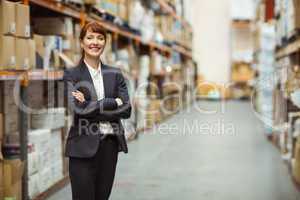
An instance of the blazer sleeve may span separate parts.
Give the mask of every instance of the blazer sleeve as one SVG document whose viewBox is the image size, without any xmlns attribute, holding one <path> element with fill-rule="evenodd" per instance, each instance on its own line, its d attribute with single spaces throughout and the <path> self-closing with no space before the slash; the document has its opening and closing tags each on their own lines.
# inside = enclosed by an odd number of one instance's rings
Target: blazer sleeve
<svg viewBox="0 0 300 200">
<path fill-rule="evenodd" d="M 117 97 L 121 99 L 123 103 L 122 105 L 117 107 L 117 108 L 112 110 L 106 111 L 104 113 L 105 116 L 108 121 L 117 121 L 121 119 L 126 119 L 130 118 L 132 109 L 129 96 L 127 86 L 124 77 L 119 69 L 116 73 L 117 89 Z"/>
<path fill-rule="evenodd" d="M 107 120 L 107 116 L 103 113 L 110 111 L 117 109 L 118 105 L 114 98 L 105 98 L 101 100 L 97 101 L 86 101 L 82 103 L 75 98 L 72 94 L 73 91 L 76 91 L 76 86 L 75 88 L 76 83 L 71 71 L 69 70 L 65 70 L 64 73 L 63 78 L 65 86 L 65 94 L 67 98 L 68 102 L 68 108 L 74 113 L 78 115 L 82 118 L 93 119 L 97 121 L 103 121 Z"/>
<path fill-rule="evenodd" d="M 128 90 L 124 77 L 121 72 L 122 71 L 118 71 L 117 76 L 118 85 L 117 83 L 118 92 L 118 96 L 122 101 L 124 103 L 115 110 L 111 112 L 114 112 L 111 114 L 117 118 L 127 119 L 130 118 L 132 109 L 128 92 Z"/>
</svg>

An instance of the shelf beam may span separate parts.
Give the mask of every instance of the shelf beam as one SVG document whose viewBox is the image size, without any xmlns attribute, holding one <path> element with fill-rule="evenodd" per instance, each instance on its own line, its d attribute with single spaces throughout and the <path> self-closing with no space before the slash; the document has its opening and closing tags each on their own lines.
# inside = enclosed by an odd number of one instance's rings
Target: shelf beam
<svg viewBox="0 0 300 200">
<path fill-rule="evenodd" d="M 169 4 L 163 0 L 156 0 L 163 10 L 164 10 L 173 16 L 173 18 L 177 20 L 186 28 L 191 32 L 192 32 L 192 29 L 189 23 L 184 19 L 176 14 L 176 13 L 171 6 L 167 5 Z"/>
<path fill-rule="evenodd" d="M 280 59 L 284 57 L 288 56 L 299 51 L 300 47 L 300 38 L 298 39 L 284 47 L 280 48 L 276 53 L 276 59 Z"/>
<path fill-rule="evenodd" d="M 1 81 L 10 80 L 15 80 L 19 79 L 21 82 L 26 76 L 28 79 L 28 81 L 35 80 L 62 80 L 63 76 L 63 70 L 20 70 L 0 70 L 0 79 Z"/>
<path fill-rule="evenodd" d="M 252 24 L 250 20 L 233 20 L 232 23 L 232 27 L 238 29 L 249 29 L 251 28 L 251 24 Z"/>
<path fill-rule="evenodd" d="M 51 10 L 60 13 L 74 18 L 79 20 L 81 19 L 81 15 L 79 11 L 73 9 L 60 3 L 48 0 L 29 0 L 31 4 L 32 3 Z M 141 42 L 142 44 L 143 42 L 140 36 L 136 35 L 124 30 L 113 24 L 104 20 L 98 16 L 94 14 L 91 14 L 85 18 L 87 19 L 85 20 L 90 21 L 95 20 L 101 24 L 104 28 L 111 32 L 117 33 L 118 34 L 124 37 Z M 148 42 L 144 43 L 144 45 L 152 46 L 156 49 L 165 53 L 170 54 L 173 50 L 177 51 L 179 49 L 177 48 L 172 48 L 165 45 L 159 44 L 153 41 Z M 191 53 L 185 50 L 183 52 L 182 50 L 178 52 L 189 58 L 192 58 Z M 169 8 L 167 9 L 172 9 L 171 7 L 167 5 Z M 164 6 L 165 2 L 162 1 Z"/>
</svg>

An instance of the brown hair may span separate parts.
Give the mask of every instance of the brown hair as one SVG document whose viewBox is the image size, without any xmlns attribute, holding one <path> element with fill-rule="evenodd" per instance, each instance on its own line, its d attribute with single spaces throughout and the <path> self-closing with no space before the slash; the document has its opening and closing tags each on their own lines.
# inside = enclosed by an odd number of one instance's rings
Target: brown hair
<svg viewBox="0 0 300 200">
<path fill-rule="evenodd" d="M 104 36 L 105 42 L 107 38 L 106 34 L 108 33 L 106 31 L 101 24 L 95 21 L 92 21 L 87 23 L 82 27 L 79 38 L 82 42 L 88 30 L 94 33 L 98 33 Z M 82 50 L 81 62 L 83 60 L 84 56 L 84 51 Z"/>
</svg>

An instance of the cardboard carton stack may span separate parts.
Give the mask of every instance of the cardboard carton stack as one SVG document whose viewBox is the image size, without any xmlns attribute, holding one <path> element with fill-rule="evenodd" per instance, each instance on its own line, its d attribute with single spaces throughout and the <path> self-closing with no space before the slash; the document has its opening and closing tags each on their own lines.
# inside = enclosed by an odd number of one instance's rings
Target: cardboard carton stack
<svg viewBox="0 0 300 200">
<path fill-rule="evenodd" d="M 39 68 L 47 69 L 56 68 L 60 68 L 64 66 L 71 67 L 76 64 L 79 60 L 81 56 L 81 51 L 80 44 L 79 40 L 80 28 L 79 24 L 74 24 L 72 18 L 68 17 L 39 17 L 33 19 L 34 41 L 35 39 L 37 53 L 40 59 Z"/>
<path fill-rule="evenodd" d="M 22 178 L 24 170 L 24 166 L 23 162 L 19 159 L 5 159 L 3 162 L 3 177 L 4 183 L 3 181 L 4 194 L 4 198 L 2 199 L 8 199 L 21 200 L 22 198 Z"/>
<path fill-rule="evenodd" d="M 18 129 L 18 111 L 17 102 L 14 101 L 14 90 L 15 86 L 18 90 L 18 85 L 15 85 L 15 81 L 4 81 L 1 86 L 1 98 L 0 103 L 1 107 L 0 118 L 0 199 L 17 199 L 21 200 L 21 183 L 23 171 L 23 164 L 18 157 L 18 153 L 14 156 L 6 156 L 4 159 L 2 153 L 3 146 L 14 146 L 14 149 L 18 150 L 18 146 L 16 144 L 18 138 L 16 133 Z"/>
<path fill-rule="evenodd" d="M 10 80 L 2 83 L 0 103 L 1 107 L 2 105 L 3 126 L 5 135 L 7 136 L 14 133 L 18 131 L 18 102 L 18 96 L 15 96 L 14 91 L 19 89 L 19 85 L 14 82 L 16 81 Z"/>
<path fill-rule="evenodd" d="M 15 7 L 15 3 L 10 2 L 3 0 L 1 0 L 0 3 L 0 69 L 7 68 L 15 68 L 16 64 L 15 43 L 16 25 Z"/>
<path fill-rule="evenodd" d="M 231 78 L 233 82 L 246 82 L 252 80 L 254 77 L 254 71 L 249 64 L 245 63 L 234 63 L 232 69 L 232 71 Z"/>
<path fill-rule="evenodd" d="M 294 160 L 292 168 L 294 178 L 298 184 L 299 182 L 300 184 L 300 136 L 298 136 L 296 144 L 294 150 Z"/>
<path fill-rule="evenodd" d="M 29 194 L 31 198 L 46 190 L 51 186 L 63 178 L 63 168 L 62 145 L 62 137 L 61 130 L 59 129 L 52 131 L 48 129 L 38 129 L 29 131 L 28 138 L 30 144 L 33 144 L 34 151 L 28 155 L 28 162 L 29 184 Z"/>
<path fill-rule="evenodd" d="M 2 144 L 4 132 L 3 125 L 3 116 L 0 112 L 0 199 L 5 199 L 3 198 L 4 196 L 4 187 L 3 183 L 4 178 L 3 169 L 4 165 L 3 161 L 2 148 Z"/>
<path fill-rule="evenodd" d="M 110 14 L 121 18 L 122 20 L 127 21 L 128 21 L 129 17 L 129 7 L 130 1 L 124 0 L 102 0 L 99 2 L 95 2 L 95 7 L 105 11 Z"/>
<path fill-rule="evenodd" d="M 146 127 L 150 128 L 154 125 L 158 123 L 162 120 L 161 104 L 161 100 L 155 99 L 154 99 L 149 102 L 146 113 Z"/>
<path fill-rule="evenodd" d="M 32 69 L 35 65 L 35 55 L 34 42 L 30 38 L 30 23 L 29 6 L 20 3 L 16 3 L 4 0 L 1 0 L 0 3 L 0 64 L 0 69 Z"/>
<path fill-rule="evenodd" d="M 59 129 L 65 126 L 65 108 L 61 107 L 63 108 L 56 108 L 42 109 L 38 111 L 40 112 L 34 113 L 32 114 L 31 119 L 31 128 L 36 129 L 45 129 L 43 128 L 52 129 Z"/>
</svg>

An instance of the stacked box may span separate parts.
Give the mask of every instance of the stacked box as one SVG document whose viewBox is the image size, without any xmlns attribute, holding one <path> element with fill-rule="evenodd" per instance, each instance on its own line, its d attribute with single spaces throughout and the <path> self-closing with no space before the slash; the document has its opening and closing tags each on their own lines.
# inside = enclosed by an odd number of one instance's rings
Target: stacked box
<svg viewBox="0 0 300 200">
<path fill-rule="evenodd" d="M 38 129 L 29 131 L 28 136 L 29 143 L 34 145 L 33 146 L 34 151 L 30 153 L 28 158 L 29 188 L 29 193 L 31 198 L 35 197 L 38 194 L 46 190 L 53 185 L 59 181 L 63 178 L 63 150 L 62 136 L 61 129 L 51 131 L 48 129 Z"/>
<path fill-rule="evenodd" d="M 117 0 L 119 1 L 118 4 L 118 16 L 122 19 L 126 21 L 130 20 L 129 19 L 129 1 L 127 0 Z"/>
<path fill-rule="evenodd" d="M 4 199 L 10 199 L 21 200 L 22 198 L 22 178 L 24 169 L 24 165 L 20 159 L 13 159 L 9 160 L 4 160 L 3 173 L 4 171 Z"/>
<path fill-rule="evenodd" d="M 0 35 L 0 69 L 14 69 L 16 66 L 16 62 L 15 45 L 15 38 L 11 36 L 8 36 Z"/>
<path fill-rule="evenodd" d="M 63 62 L 68 67 L 74 66 L 78 59 L 80 52 L 80 48 L 79 37 L 80 29 L 76 25 L 74 31 L 74 26 L 72 18 L 68 17 L 40 17 L 38 18 L 34 18 L 33 23 L 33 28 L 35 33 L 34 38 L 36 45 L 36 50 L 38 55 L 41 59 L 41 63 L 39 64 L 39 68 L 47 69 L 52 68 L 59 68 L 63 67 Z"/>
<path fill-rule="evenodd" d="M 5 34 L 15 35 L 16 31 L 16 19 L 15 14 L 16 10 L 15 3 L 9 1 L 3 0 L 1 0 L 0 3 L 0 34 Z"/>
<path fill-rule="evenodd" d="M 4 133 L 6 134 L 10 134 L 18 131 L 18 107 L 17 105 L 19 104 L 18 100 L 19 96 L 15 96 L 14 91 L 14 90 L 18 91 L 19 89 L 19 84 L 16 82 L 12 80 L 13 81 L 7 81 L 3 82 L 3 88 L 2 92 L 3 96 L 1 99 L 3 102 L 1 103 L 3 107 L 2 113 L 3 115 Z"/>
<path fill-rule="evenodd" d="M 59 56 L 59 53 L 62 52 L 63 48 L 63 39 L 62 37 L 53 35 L 49 36 L 44 36 L 35 34 L 33 37 L 34 37 L 34 41 L 36 45 L 36 51 L 38 55 L 38 56 L 41 60 L 40 63 L 37 63 L 37 68 L 49 69 L 53 68 L 57 68 L 61 67 Z"/>
<path fill-rule="evenodd" d="M 73 35 L 73 25 L 72 18 L 66 17 L 39 17 L 33 19 L 33 27 L 34 33 L 41 35 L 49 35 L 66 36 Z"/>
<path fill-rule="evenodd" d="M 10 2 L 3 0 L 0 3 L 0 16 L 2 16 L 0 19 L 0 69 L 29 69 L 35 67 L 35 54 L 33 45 L 31 40 L 29 39 L 30 35 L 30 23 L 29 6 L 23 4 Z"/>
<path fill-rule="evenodd" d="M 294 151 L 294 156 L 295 154 L 294 161 L 292 171 L 293 171 L 293 175 L 295 179 L 299 184 L 300 182 L 300 142 L 299 139 L 296 143 Z"/>
<path fill-rule="evenodd" d="M 158 123 L 161 122 L 162 118 L 161 107 L 161 100 L 150 100 L 147 108 L 146 115 L 146 127 L 150 127 L 149 128 Z"/>
<path fill-rule="evenodd" d="M 16 28 L 15 7 L 15 3 L 7 1 L 2 0 L 1 2 L 0 0 L 0 69 L 10 69 L 15 67 L 15 39 L 13 36 L 16 32 Z"/>
<path fill-rule="evenodd" d="M 31 127 L 34 129 L 41 129 L 45 128 L 52 129 L 56 129 L 64 127 L 65 123 L 65 108 L 51 108 L 47 109 L 43 109 L 36 113 L 33 113 L 31 117 Z"/>
<path fill-rule="evenodd" d="M 141 1 L 134 0 L 129 2 L 130 6 L 129 4 L 129 23 L 130 27 L 134 28 L 135 29 L 140 30 L 140 28 L 143 22 L 143 16 L 145 15 L 146 11 L 144 7 L 142 6 Z"/>
<path fill-rule="evenodd" d="M 15 43 L 16 67 L 18 69 L 30 69 L 34 68 L 35 64 L 34 49 L 32 46 L 32 40 L 28 39 L 30 38 L 30 9 L 28 5 L 18 3 L 14 5 L 17 7 L 15 8 L 16 14 L 15 12 L 16 24 L 16 39 Z"/>
<path fill-rule="evenodd" d="M 16 67 L 19 69 L 30 69 L 30 63 L 29 58 L 30 60 L 29 49 L 29 40 L 27 39 L 20 38 L 16 38 Z"/>
<path fill-rule="evenodd" d="M 0 199 L 4 199 L 4 184 L 3 179 L 4 181 L 3 167 L 4 167 L 2 151 L 2 142 L 4 134 L 3 123 L 3 116 L 0 112 Z"/>
<path fill-rule="evenodd" d="M 235 82 L 246 82 L 252 80 L 254 77 L 254 72 L 252 68 L 248 64 L 244 63 L 235 63 L 232 68 L 231 76 L 231 80 Z"/>
<path fill-rule="evenodd" d="M 163 61 L 163 56 L 159 53 L 157 51 L 153 51 L 151 54 L 150 65 L 150 73 L 153 74 L 161 74 L 163 69 L 162 67 Z"/>
<path fill-rule="evenodd" d="M 15 12 L 16 10 L 15 16 L 16 14 L 16 36 L 18 37 L 25 38 L 29 38 L 30 36 L 30 9 L 28 5 L 24 5 L 24 4 L 17 3 L 16 5 Z"/>
<path fill-rule="evenodd" d="M 0 199 L 4 199 L 4 165 L 3 158 L 1 154 L 1 150 L 0 153 Z M 0 149 L 1 147 L 1 142 L 0 144 Z"/>
<path fill-rule="evenodd" d="M 44 96 L 44 83 L 45 82 L 37 80 L 39 81 L 30 81 L 29 84 L 27 91 L 28 95 L 28 106 L 33 109 L 40 109 L 44 108 L 45 101 Z"/>
<path fill-rule="evenodd" d="M 163 36 L 165 40 L 169 41 L 173 41 L 174 40 L 174 36 L 172 32 L 174 20 L 172 16 L 168 15 L 164 16 L 161 16 L 161 24 L 160 29 Z"/>
</svg>

